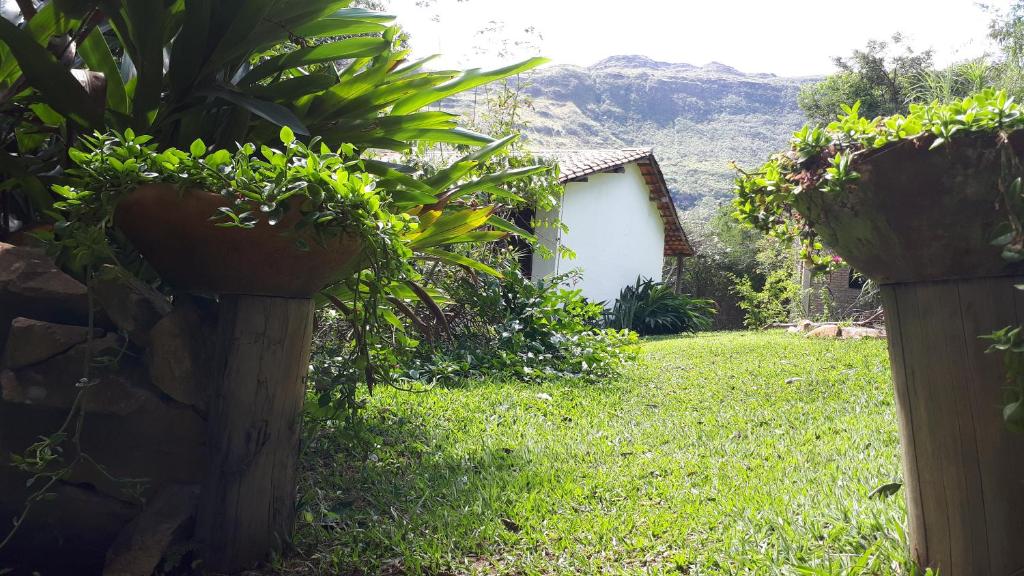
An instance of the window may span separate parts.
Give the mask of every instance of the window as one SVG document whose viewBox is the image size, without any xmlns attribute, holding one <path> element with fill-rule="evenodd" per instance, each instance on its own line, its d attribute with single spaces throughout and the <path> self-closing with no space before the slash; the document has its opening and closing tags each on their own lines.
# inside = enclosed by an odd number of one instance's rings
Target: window
<svg viewBox="0 0 1024 576">
<path fill-rule="evenodd" d="M 848 284 L 849 288 L 859 290 L 863 289 L 866 281 L 866 277 L 850 268 L 848 280 Z"/>
</svg>

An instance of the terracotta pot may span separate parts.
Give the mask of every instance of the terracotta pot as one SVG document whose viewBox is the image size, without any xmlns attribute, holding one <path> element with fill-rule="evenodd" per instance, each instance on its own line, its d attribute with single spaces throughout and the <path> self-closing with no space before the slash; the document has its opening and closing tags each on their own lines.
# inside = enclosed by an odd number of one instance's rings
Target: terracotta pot
<svg viewBox="0 0 1024 576">
<path fill-rule="evenodd" d="M 330 239 L 324 246 L 307 237 L 308 251 L 298 247 L 292 225 L 298 218 L 298 211 L 293 211 L 274 227 L 262 221 L 250 229 L 218 227 L 210 218 L 218 213 L 218 208 L 230 204 L 222 195 L 194 189 L 181 190 L 170 184 L 147 184 L 140 187 L 118 203 L 115 215 L 116 225 L 165 280 L 178 289 L 195 292 L 291 297 L 309 297 L 325 286 L 353 272 L 359 261 L 362 245 L 357 239 L 343 236 Z"/>
<path fill-rule="evenodd" d="M 841 194 L 811 190 L 800 193 L 794 202 L 798 210 L 812 225 L 825 242 L 856 269 L 881 284 L 1013 274 L 1024 270 L 1021 266 L 1010 266 L 991 243 L 1001 222 L 1007 222 L 1007 215 L 1001 207 L 997 183 L 1000 176 L 1001 154 L 994 135 L 959 137 L 931 151 L 931 138 L 914 141 L 901 141 L 866 154 L 855 161 L 853 167 L 862 177 Z M 1017 132 L 1010 139 L 1019 156 L 1024 147 L 1024 134 Z"/>
</svg>

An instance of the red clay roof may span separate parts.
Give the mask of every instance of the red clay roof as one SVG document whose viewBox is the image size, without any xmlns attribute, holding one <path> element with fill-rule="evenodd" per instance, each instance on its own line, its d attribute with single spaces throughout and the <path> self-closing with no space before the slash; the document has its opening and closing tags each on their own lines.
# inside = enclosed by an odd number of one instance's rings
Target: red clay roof
<svg viewBox="0 0 1024 576">
<path fill-rule="evenodd" d="M 558 163 L 560 170 L 559 182 L 565 183 L 594 174 L 607 171 L 633 163 L 638 165 L 650 191 L 649 199 L 656 203 L 663 220 L 665 232 L 665 256 L 681 255 L 690 257 L 694 252 L 683 229 L 662 172 L 656 160 L 652 149 L 638 148 L 614 149 L 542 150 L 533 151 L 536 156 L 554 160 Z"/>
</svg>

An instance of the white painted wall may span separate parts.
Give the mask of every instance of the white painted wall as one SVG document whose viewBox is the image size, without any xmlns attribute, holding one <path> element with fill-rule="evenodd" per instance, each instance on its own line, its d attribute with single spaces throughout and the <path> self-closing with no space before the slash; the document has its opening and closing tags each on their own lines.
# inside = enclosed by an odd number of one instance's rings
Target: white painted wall
<svg viewBox="0 0 1024 576">
<path fill-rule="evenodd" d="M 605 173 L 590 175 L 588 182 L 571 182 L 566 185 L 560 208 L 562 221 L 569 227 L 568 232 L 553 234 L 550 227 L 538 227 L 537 234 L 541 241 L 557 253 L 554 258 L 546 260 L 536 253 L 533 259 L 534 278 L 581 269 L 584 276 L 580 287 L 584 296 L 594 301 L 605 301 L 610 307 L 624 286 L 634 283 L 638 275 L 662 280 L 664 255 L 664 224 L 656 204 L 649 200 L 649 190 L 637 165 L 633 163 L 626 166 L 623 173 Z M 576 259 L 572 260 L 559 256 L 554 248 L 560 244 L 576 252 Z M 550 218 L 550 214 L 540 213 L 537 220 Z"/>
</svg>

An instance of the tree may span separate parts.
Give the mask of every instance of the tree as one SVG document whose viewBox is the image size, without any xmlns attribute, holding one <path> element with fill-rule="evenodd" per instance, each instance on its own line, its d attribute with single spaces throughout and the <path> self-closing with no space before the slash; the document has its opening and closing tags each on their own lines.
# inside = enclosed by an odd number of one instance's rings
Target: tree
<svg viewBox="0 0 1024 576">
<path fill-rule="evenodd" d="M 1004 11 L 989 6 L 985 6 L 992 18 L 989 25 L 989 35 L 995 42 L 1000 49 L 1000 53 L 995 64 L 996 87 L 1007 90 L 1010 94 L 1019 97 L 1024 93 L 1024 1 L 1016 0 Z"/>
<path fill-rule="evenodd" d="M 834 62 L 839 71 L 821 82 L 803 87 L 799 96 L 799 104 L 811 120 L 822 123 L 830 123 L 841 111 L 840 105 L 861 101 L 861 113 L 868 117 L 906 112 L 920 78 L 933 69 L 933 54 L 931 50 L 917 52 L 905 42 L 903 36 L 897 32 L 890 41 L 870 40 L 864 49 L 855 50 L 849 57 L 835 57 Z"/>
</svg>

